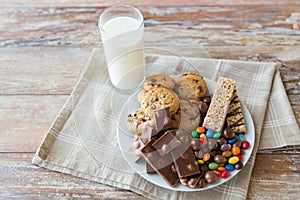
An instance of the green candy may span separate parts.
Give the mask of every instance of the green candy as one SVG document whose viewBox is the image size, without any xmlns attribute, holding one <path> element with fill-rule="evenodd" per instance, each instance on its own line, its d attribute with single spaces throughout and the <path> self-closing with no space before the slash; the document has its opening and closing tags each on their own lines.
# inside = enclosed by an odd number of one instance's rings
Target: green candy
<svg viewBox="0 0 300 200">
<path fill-rule="evenodd" d="M 221 135 L 221 133 L 220 132 L 216 132 L 215 134 L 214 132 L 213 138 L 214 138 L 218 139 Z"/>
<path fill-rule="evenodd" d="M 196 131 L 192 131 L 191 133 L 192 137 L 197 138 L 201 137 L 200 136 L 198 132 Z"/>
<path fill-rule="evenodd" d="M 208 166 L 209 169 L 214 170 L 218 168 L 218 164 L 214 162 L 211 162 Z"/>
</svg>

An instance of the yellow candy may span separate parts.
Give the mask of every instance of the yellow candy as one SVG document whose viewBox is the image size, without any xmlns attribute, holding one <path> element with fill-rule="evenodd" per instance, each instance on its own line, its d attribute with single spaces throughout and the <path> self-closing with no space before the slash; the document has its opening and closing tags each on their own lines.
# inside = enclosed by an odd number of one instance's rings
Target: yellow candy
<svg viewBox="0 0 300 200">
<path fill-rule="evenodd" d="M 202 133 L 201 135 L 200 133 L 200 138 L 205 138 L 206 140 L 206 135 Z"/>
<path fill-rule="evenodd" d="M 225 151 L 222 153 L 223 158 L 224 157 L 230 157 L 232 155 L 231 151 L 227 151 L 229 150 Z"/>
<path fill-rule="evenodd" d="M 237 163 L 239 160 L 240 159 L 236 156 L 232 156 L 234 157 L 230 157 L 228 161 L 229 164 L 233 164 L 233 165 Z"/>
<path fill-rule="evenodd" d="M 200 164 L 204 164 L 204 161 L 202 160 L 198 160 L 199 165 Z"/>
</svg>

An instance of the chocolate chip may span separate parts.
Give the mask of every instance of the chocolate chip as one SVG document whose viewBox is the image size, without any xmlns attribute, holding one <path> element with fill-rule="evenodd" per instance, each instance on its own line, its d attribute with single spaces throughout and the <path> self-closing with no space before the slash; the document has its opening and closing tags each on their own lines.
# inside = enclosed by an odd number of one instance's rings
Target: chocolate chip
<svg viewBox="0 0 300 200">
<path fill-rule="evenodd" d="M 148 121 L 146 119 L 142 118 L 142 121 L 144 122 Z"/>
</svg>

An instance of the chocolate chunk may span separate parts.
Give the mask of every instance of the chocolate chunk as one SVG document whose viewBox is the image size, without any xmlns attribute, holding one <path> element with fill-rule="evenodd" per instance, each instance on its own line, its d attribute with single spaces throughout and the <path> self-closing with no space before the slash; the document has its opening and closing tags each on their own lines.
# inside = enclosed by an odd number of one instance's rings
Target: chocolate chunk
<svg viewBox="0 0 300 200">
<path fill-rule="evenodd" d="M 132 151 L 134 157 L 134 161 L 137 162 L 139 161 L 142 156 L 142 154 L 141 150 L 144 146 L 144 144 L 139 137 L 135 137 L 134 139 L 133 146 L 132 150 L 130 150 L 128 151 Z"/>
<path fill-rule="evenodd" d="M 146 163 L 146 168 L 147 174 L 156 174 L 155 168 L 154 170 L 151 165 L 147 162 Z"/>
<path fill-rule="evenodd" d="M 194 153 L 191 147 L 190 146 L 185 144 L 186 143 L 181 143 L 179 146 L 170 152 L 174 161 L 175 165 L 179 178 L 186 177 L 200 173 L 200 171 L 198 167 L 198 164 L 195 158 Z"/>
<path fill-rule="evenodd" d="M 161 131 L 161 130 L 165 130 L 173 127 L 170 113 L 169 108 L 165 108 L 163 109 L 157 110 L 154 112 L 155 128 L 155 129 L 157 133 Z"/>
<path fill-rule="evenodd" d="M 156 131 L 152 127 L 148 125 L 144 125 L 142 128 L 142 132 L 140 137 L 141 141 L 145 144 L 151 139 L 152 135 L 156 134 Z"/>
<path fill-rule="evenodd" d="M 152 139 L 141 149 L 142 154 L 145 159 L 156 172 L 171 186 L 175 186 L 179 179 L 175 170 L 175 173 L 172 166 L 173 164 L 172 160 L 169 155 L 163 156 L 162 156 L 157 152 L 153 146 L 152 146 L 155 141 L 156 140 Z"/>
<path fill-rule="evenodd" d="M 180 141 L 174 136 L 173 131 L 168 131 L 164 133 L 158 140 L 154 142 L 152 146 L 159 152 L 161 156 L 163 156 L 167 154 L 171 151 L 177 147 L 181 144 L 181 141 Z"/>
</svg>

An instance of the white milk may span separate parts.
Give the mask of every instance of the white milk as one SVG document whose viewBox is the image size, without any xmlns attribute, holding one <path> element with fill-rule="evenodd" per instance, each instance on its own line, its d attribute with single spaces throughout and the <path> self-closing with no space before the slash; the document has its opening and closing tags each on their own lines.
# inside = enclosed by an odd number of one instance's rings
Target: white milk
<svg viewBox="0 0 300 200">
<path fill-rule="evenodd" d="M 128 90 L 132 89 L 136 87 L 143 81 L 144 77 L 144 69 L 145 61 L 143 47 L 143 39 L 144 29 L 140 22 L 133 18 L 129 17 L 122 17 L 124 16 L 111 19 L 103 25 L 101 34 L 106 58 L 107 62 L 110 79 L 113 85 L 120 89 L 124 90 Z"/>
</svg>

